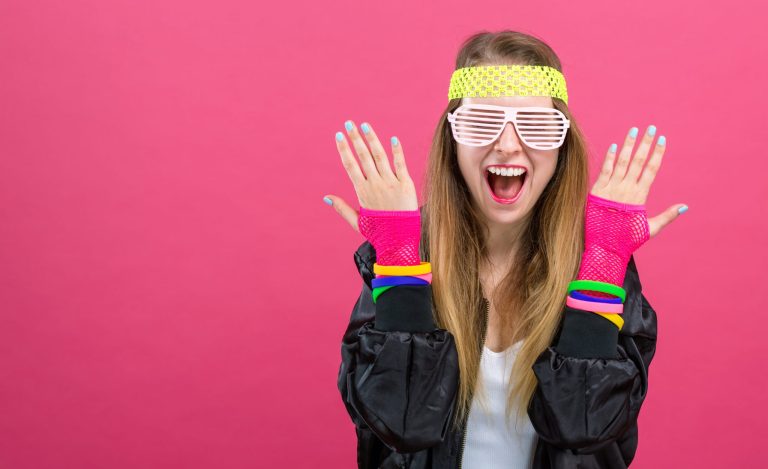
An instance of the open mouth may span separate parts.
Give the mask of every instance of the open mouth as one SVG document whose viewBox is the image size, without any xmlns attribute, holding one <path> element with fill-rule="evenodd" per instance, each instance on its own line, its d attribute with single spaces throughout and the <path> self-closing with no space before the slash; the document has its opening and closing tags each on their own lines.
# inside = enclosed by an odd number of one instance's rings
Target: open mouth
<svg viewBox="0 0 768 469">
<path fill-rule="evenodd" d="M 493 199 L 498 203 L 507 204 L 513 203 L 518 200 L 525 186 L 525 181 L 527 177 L 527 171 L 519 175 L 504 175 L 496 174 L 486 171 L 486 181 L 488 185 L 489 191 Z"/>
</svg>

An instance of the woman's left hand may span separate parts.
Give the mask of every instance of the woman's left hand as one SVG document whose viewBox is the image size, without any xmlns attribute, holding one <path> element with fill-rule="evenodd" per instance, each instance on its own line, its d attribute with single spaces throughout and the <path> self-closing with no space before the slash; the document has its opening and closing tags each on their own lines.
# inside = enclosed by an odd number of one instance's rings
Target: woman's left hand
<svg viewBox="0 0 768 469">
<path fill-rule="evenodd" d="M 638 136 L 632 136 L 632 129 L 637 135 L 637 128 L 632 128 L 627 135 L 623 147 L 616 158 L 616 144 L 612 145 L 605 158 L 600 174 L 591 191 L 593 195 L 621 203 L 644 205 L 651 186 L 661 165 L 666 146 L 665 136 L 660 136 L 649 158 L 648 156 L 654 137 L 655 127 L 651 125 L 643 136 L 633 158 L 631 153 Z M 648 219 L 650 237 L 654 236 L 688 209 L 685 204 L 674 204 L 656 216 Z"/>
</svg>

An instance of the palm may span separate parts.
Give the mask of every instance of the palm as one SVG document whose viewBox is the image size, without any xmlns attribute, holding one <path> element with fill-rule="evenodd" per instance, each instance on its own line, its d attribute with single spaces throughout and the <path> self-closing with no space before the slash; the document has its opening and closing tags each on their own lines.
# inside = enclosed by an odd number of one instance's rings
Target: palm
<svg viewBox="0 0 768 469">
<path fill-rule="evenodd" d="M 629 204 L 644 205 L 646 201 L 652 184 L 660 168 L 666 147 L 665 137 L 660 137 L 649 158 L 649 153 L 654 137 L 647 131 L 642 138 L 633 158 L 632 153 L 636 138 L 628 134 L 619 153 L 609 151 L 606 156 L 599 176 L 592 188 L 591 193 L 597 196 L 617 202 Z M 678 209 L 684 204 L 675 204 L 656 216 L 648 219 L 650 237 L 654 236 L 679 215 Z"/>
<path fill-rule="evenodd" d="M 394 170 L 391 168 L 387 154 L 370 125 L 365 122 L 361 127 L 365 128 L 362 135 L 349 120 L 348 132 L 351 143 L 360 160 L 360 164 L 356 161 L 351 147 L 340 131 L 337 135 L 336 144 L 344 167 L 354 187 L 360 206 L 372 210 L 408 211 L 418 210 L 418 198 L 414 183 L 409 176 L 401 144 L 396 138 L 392 138 L 392 147 Z M 355 230 L 359 231 L 358 221 L 360 213 L 339 197 L 329 196 L 338 212 Z"/>
</svg>

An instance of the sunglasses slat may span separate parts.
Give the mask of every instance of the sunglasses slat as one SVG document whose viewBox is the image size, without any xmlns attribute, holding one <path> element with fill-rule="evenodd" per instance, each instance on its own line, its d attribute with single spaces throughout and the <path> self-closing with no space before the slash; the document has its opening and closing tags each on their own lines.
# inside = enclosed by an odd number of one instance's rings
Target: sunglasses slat
<svg viewBox="0 0 768 469">
<path fill-rule="evenodd" d="M 565 122 L 561 119 L 518 119 L 518 123 L 532 124 L 549 125 L 565 125 Z M 458 116 L 455 120 L 457 122 L 496 122 L 500 123 L 505 121 L 505 119 L 495 119 L 475 117 L 471 118 L 467 118 L 463 116 Z"/>
<path fill-rule="evenodd" d="M 484 127 L 489 127 L 501 128 L 501 123 L 478 122 L 470 122 L 463 121 L 459 122 L 456 122 L 456 125 L 459 126 Z"/>
</svg>

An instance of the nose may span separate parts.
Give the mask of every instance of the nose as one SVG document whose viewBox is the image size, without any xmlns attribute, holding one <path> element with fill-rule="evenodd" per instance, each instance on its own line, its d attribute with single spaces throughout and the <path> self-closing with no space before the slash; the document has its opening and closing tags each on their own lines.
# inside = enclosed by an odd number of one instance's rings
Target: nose
<svg viewBox="0 0 768 469">
<path fill-rule="evenodd" d="M 512 154 L 523 150 L 523 146 L 522 142 L 517 133 L 513 123 L 507 121 L 501 134 L 496 140 L 495 149 L 505 153 L 509 153 Z"/>
</svg>

